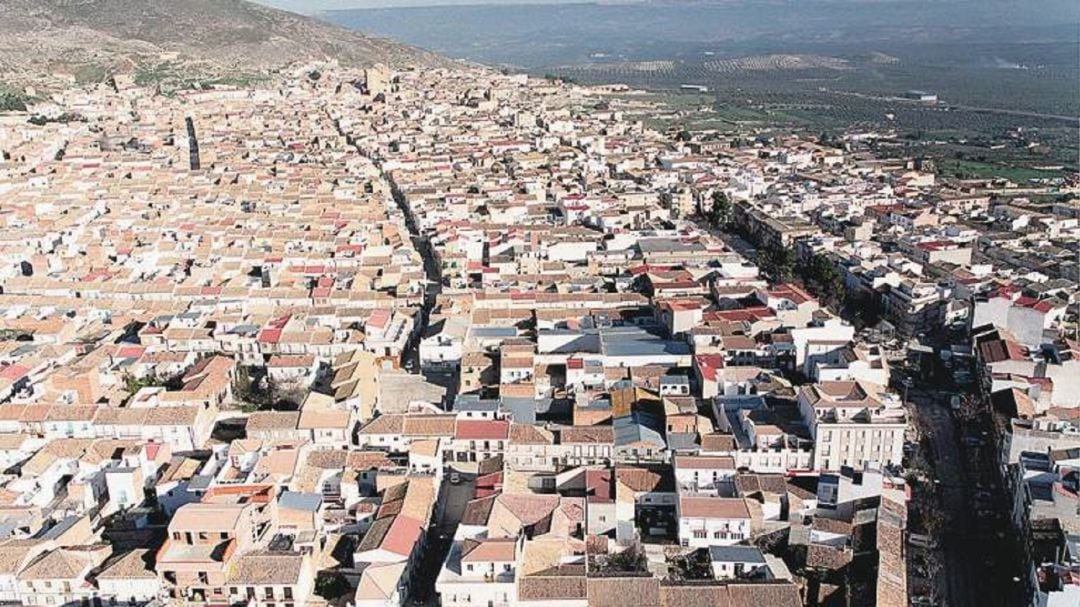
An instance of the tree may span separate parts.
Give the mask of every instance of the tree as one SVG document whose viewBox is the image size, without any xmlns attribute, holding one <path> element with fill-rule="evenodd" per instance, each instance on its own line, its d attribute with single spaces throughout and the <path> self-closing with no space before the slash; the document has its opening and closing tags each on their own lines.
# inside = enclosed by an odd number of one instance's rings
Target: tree
<svg viewBox="0 0 1080 607">
<path fill-rule="evenodd" d="M 858 328 L 876 327 L 881 320 L 883 313 L 882 305 L 875 292 L 858 289 L 845 292 L 844 304 L 849 313 L 847 317 L 853 318 Z"/>
<path fill-rule="evenodd" d="M 601 566 L 601 570 L 606 573 L 627 572 L 637 572 L 646 571 L 647 567 L 647 558 L 643 549 L 639 544 L 635 543 L 621 552 L 610 555 Z"/>
<path fill-rule="evenodd" d="M 713 575 L 710 557 L 707 549 L 699 549 L 684 555 L 674 557 L 671 562 L 672 566 L 668 569 L 672 578 L 678 580 L 693 580 L 712 579 Z"/>
<path fill-rule="evenodd" d="M 793 252 L 788 248 L 782 246 L 770 245 L 759 250 L 757 261 L 759 268 L 773 282 L 778 283 L 789 282 L 793 276 L 795 260 Z"/>
<path fill-rule="evenodd" d="M 159 380 L 155 374 L 152 373 L 139 379 L 132 376 L 126 377 L 126 388 L 129 393 L 133 395 L 143 388 L 151 386 L 159 386 L 164 384 Z"/>
<path fill-rule="evenodd" d="M 811 259 L 809 263 L 801 267 L 801 277 L 808 289 L 812 292 L 828 307 L 838 310 L 845 300 L 845 292 L 843 279 L 839 271 L 830 259 L 825 254 L 817 253 Z"/>
<path fill-rule="evenodd" d="M 160 377 L 153 373 L 141 378 L 136 378 L 132 376 L 128 376 L 125 381 L 125 387 L 132 396 L 145 387 L 161 387 L 173 391 L 181 389 L 183 385 L 183 375 L 179 374 L 168 377 Z"/>
<path fill-rule="evenodd" d="M 27 107 L 25 97 L 8 92 L 0 92 L 0 112 L 15 111 L 26 111 Z"/>
<path fill-rule="evenodd" d="M 712 203 L 709 212 L 708 219 L 711 225 L 717 228 L 726 230 L 731 222 L 732 207 L 727 195 L 723 191 L 717 190 L 712 193 Z"/>
<path fill-rule="evenodd" d="M 315 594 L 329 601 L 336 599 L 343 596 L 351 590 L 350 584 L 341 573 L 324 571 L 319 573 L 316 582 Z"/>
<path fill-rule="evenodd" d="M 266 390 L 261 388 L 261 378 L 252 373 L 252 367 L 238 366 L 236 372 L 233 384 L 233 393 L 235 398 L 240 401 L 242 410 L 248 412 L 270 407 L 275 402 L 269 385 Z"/>
</svg>

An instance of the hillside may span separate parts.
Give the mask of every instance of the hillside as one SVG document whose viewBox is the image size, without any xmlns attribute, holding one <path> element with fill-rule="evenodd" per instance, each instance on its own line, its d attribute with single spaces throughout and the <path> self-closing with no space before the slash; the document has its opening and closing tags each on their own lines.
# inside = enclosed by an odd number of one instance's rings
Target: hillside
<svg viewBox="0 0 1080 607">
<path fill-rule="evenodd" d="M 81 81 L 100 81 L 117 72 L 141 75 L 143 79 L 237 77 L 261 73 L 299 60 L 336 59 L 347 65 L 389 64 L 394 65 L 426 65 L 446 61 L 436 55 L 385 39 L 368 36 L 304 16 L 237 0 L 0 0 L 0 82 L 32 82 L 52 74 L 72 75 Z"/>
</svg>

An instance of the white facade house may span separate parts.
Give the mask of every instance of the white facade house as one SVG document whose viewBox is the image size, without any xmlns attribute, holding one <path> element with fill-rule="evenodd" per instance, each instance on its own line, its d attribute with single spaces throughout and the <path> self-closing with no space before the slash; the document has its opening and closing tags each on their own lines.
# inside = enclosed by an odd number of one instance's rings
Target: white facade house
<svg viewBox="0 0 1080 607">
<path fill-rule="evenodd" d="M 676 483 L 679 493 L 718 496 L 725 495 L 729 496 L 734 494 L 734 487 L 733 480 L 737 472 L 734 458 L 725 456 L 675 456 L 673 464 Z"/>
<path fill-rule="evenodd" d="M 105 603 L 131 607 L 145 605 L 159 597 L 161 590 L 160 581 L 156 573 L 148 567 L 148 549 L 138 549 L 125 554 L 104 569 L 97 577 L 99 592 Z"/>
<path fill-rule="evenodd" d="M 715 545 L 730 545 L 739 543 L 749 538 L 751 533 L 751 518 L 749 510 L 744 500 L 740 498 L 684 496 L 677 501 L 677 511 L 679 523 L 678 538 L 681 545 L 686 547 L 699 548 Z"/>
<path fill-rule="evenodd" d="M 766 571 L 765 579 L 769 579 L 767 562 L 765 556 L 758 547 L 750 546 L 709 546 L 709 552 L 711 568 L 715 579 L 720 580 L 753 576 Z"/>
<path fill-rule="evenodd" d="M 814 440 L 813 468 L 819 470 L 838 470 L 843 466 L 862 467 L 867 463 L 901 464 L 907 423 L 906 412 L 898 398 L 888 393 L 875 393 L 865 384 L 849 381 L 844 382 L 824 382 L 804 387 L 797 397 L 800 413 Z"/>
<path fill-rule="evenodd" d="M 433 369 L 454 368 L 460 364 L 463 353 L 463 342 L 461 338 L 442 334 L 437 334 L 420 340 L 419 351 L 421 368 L 428 370 Z"/>
<path fill-rule="evenodd" d="M 889 384 L 890 373 L 888 364 L 879 347 L 848 346 L 833 352 L 833 356 L 824 356 L 812 357 L 807 361 L 808 375 L 813 381 L 857 381 L 884 386 Z"/>
<path fill-rule="evenodd" d="M 435 586 L 441 605 L 466 607 L 474 605 L 487 605 L 493 607 L 503 607 L 517 604 L 517 594 L 515 582 L 518 553 L 521 544 L 525 539 L 521 538 L 477 539 L 466 539 L 454 543 L 438 576 Z"/>
</svg>

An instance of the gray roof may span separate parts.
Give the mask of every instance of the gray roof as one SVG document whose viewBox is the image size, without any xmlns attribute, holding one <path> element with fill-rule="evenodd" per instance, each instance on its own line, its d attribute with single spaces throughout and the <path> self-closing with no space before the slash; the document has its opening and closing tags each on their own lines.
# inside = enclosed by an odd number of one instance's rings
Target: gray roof
<svg viewBox="0 0 1080 607">
<path fill-rule="evenodd" d="M 510 415 L 515 423 L 528 424 L 535 424 L 537 412 L 547 411 L 550 407 L 551 399 L 544 399 L 538 400 L 526 397 L 502 397 L 499 408 L 502 413 Z"/>
<path fill-rule="evenodd" d="M 279 506 L 287 509 L 314 512 L 318 510 L 322 503 L 322 498 L 321 494 L 286 491 L 281 494 L 279 501 Z"/>
<path fill-rule="evenodd" d="M 634 414 L 617 418 L 613 421 L 614 439 L 614 445 L 619 446 L 642 441 L 651 443 L 662 449 L 666 446 L 665 440 L 654 419 L 647 415 L 636 412 Z"/>
<path fill-rule="evenodd" d="M 498 412 L 512 416 L 515 423 L 530 424 L 536 424 L 536 414 L 548 411 L 551 405 L 551 399 L 535 399 L 527 397 L 503 397 L 496 399 L 484 399 L 475 394 L 460 394 L 456 396 L 453 411 Z"/>
<path fill-rule="evenodd" d="M 700 450 L 700 446 L 698 443 L 698 434 L 693 432 L 671 432 L 667 434 L 667 440 L 668 448 L 675 451 L 686 452 L 692 451 L 695 452 Z"/>
<path fill-rule="evenodd" d="M 230 334 L 247 335 L 252 335 L 258 333 L 260 327 L 256 325 L 250 324 L 241 324 L 233 327 L 229 332 Z"/>
<path fill-rule="evenodd" d="M 716 562 L 728 562 L 764 564 L 765 560 L 761 550 L 753 546 L 741 546 L 737 545 L 725 546 L 714 545 L 709 547 L 709 552 L 711 561 Z"/>
<path fill-rule="evenodd" d="M 499 410 L 499 401 L 496 399 L 483 399 L 475 394 L 460 394 L 456 396 L 453 408 L 454 411 L 478 411 L 482 412 L 489 411 L 493 412 Z"/>
<path fill-rule="evenodd" d="M 512 327 L 482 326 L 477 327 L 475 326 L 471 328 L 470 334 L 474 337 L 479 338 L 497 338 L 516 337 L 518 333 L 516 328 Z"/>
<path fill-rule="evenodd" d="M 643 253 L 682 252 L 690 252 L 705 251 L 704 245 L 695 242 L 691 243 L 684 242 L 675 238 L 649 238 L 639 240 L 638 243 L 639 250 Z"/>
<path fill-rule="evenodd" d="M 561 346 L 550 350 L 550 352 L 571 354 L 576 353 L 601 353 L 601 342 L 599 333 L 597 329 L 588 329 L 579 331 L 564 329 L 542 329 L 538 332 L 541 336 L 546 335 L 576 335 L 577 337 Z"/>
<path fill-rule="evenodd" d="M 57 539 L 62 534 L 74 526 L 80 519 L 80 517 L 74 516 L 68 516 L 58 522 L 47 530 L 38 534 L 38 538 L 49 540 Z"/>
<path fill-rule="evenodd" d="M 664 339 L 658 335 L 637 327 L 615 327 L 600 330 L 602 353 L 608 356 L 638 356 L 661 355 L 690 355 L 690 346 L 687 342 Z"/>
<path fill-rule="evenodd" d="M 740 449 L 748 449 L 753 448 L 753 442 L 743 427 L 739 412 L 745 410 L 758 410 L 767 408 L 767 403 L 762 395 L 739 395 L 735 396 L 718 396 L 715 401 L 717 408 L 726 418 L 737 443 Z"/>
</svg>

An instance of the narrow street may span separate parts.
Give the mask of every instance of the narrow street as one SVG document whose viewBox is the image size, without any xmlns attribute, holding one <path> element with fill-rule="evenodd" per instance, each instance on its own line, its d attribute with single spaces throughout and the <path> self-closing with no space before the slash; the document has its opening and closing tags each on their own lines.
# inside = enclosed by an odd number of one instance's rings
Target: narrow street
<svg viewBox="0 0 1080 607">
<path fill-rule="evenodd" d="M 960 423 L 950 408 L 950 400 L 957 392 L 953 390 L 928 388 L 934 382 L 921 382 L 920 387 L 909 390 L 908 399 L 913 407 L 921 434 L 926 437 L 931 452 L 926 454 L 934 469 L 936 495 L 944 520 L 939 546 L 942 574 L 934 579 L 941 600 L 936 604 L 947 607 L 1011 606 L 1018 598 L 1019 586 L 1013 581 L 1015 574 L 1009 554 L 1008 500 L 992 477 L 996 465 L 993 448 L 979 436 L 979 426 L 967 427 Z"/>
<path fill-rule="evenodd" d="M 941 545 L 944 575 L 938 580 L 939 596 L 945 596 L 949 607 L 974 607 L 986 604 L 979 601 L 973 588 L 977 586 L 982 564 L 977 557 L 979 553 L 972 523 L 970 503 L 967 494 L 967 482 L 953 420 L 947 406 L 947 397 L 942 401 L 932 392 L 912 389 L 909 393 L 909 401 L 915 405 L 918 419 L 923 435 L 929 438 L 932 452 L 929 457 L 934 465 L 937 491 L 945 519 L 945 529 Z"/>
<path fill-rule="evenodd" d="M 444 507 L 436 525 L 428 530 L 427 544 L 416 571 L 410 597 L 413 604 L 436 607 L 440 604 L 435 591 L 435 581 L 452 545 L 454 536 L 469 501 L 473 498 L 475 491 L 475 479 L 473 474 L 461 473 L 461 483 L 454 485 L 447 480 L 443 482 L 439 502 Z"/>
<path fill-rule="evenodd" d="M 414 247 L 421 256 L 427 281 L 422 306 L 418 314 L 416 331 L 402 356 L 404 364 L 408 364 L 409 369 L 422 373 L 427 381 L 441 386 L 446 389 L 446 401 L 442 404 L 449 410 L 454 400 L 458 385 L 458 378 L 456 373 L 426 371 L 421 368 L 419 357 L 419 344 L 428 329 L 432 313 L 436 306 L 438 297 L 442 290 L 442 279 L 440 267 L 429 239 L 420 229 L 406 199 L 389 177 L 383 172 L 383 178 L 391 185 L 395 201 L 404 216 Z"/>
<path fill-rule="evenodd" d="M 406 199 L 389 174 L 384 170 L 381 158 L 369 154 L 354 142 L 353 146 L 361 155 L 370 160 L 379 171 L 380 178 L 390 187 L 395 205 L 403 215 L 413 246 L 421 256 L 426 280 L 425 290 L 420 309 L 417 314 L 415 330 L 402 355 L 402 363 L 406 369 L 420 373 L 419 344 L 427 331 L 431 314 L 436 305 L 438 296 L 442 291 L 442 279 L 440 266 L 427 235 L 422 232 Z M 441 373 L 424 373 L 426 379 L 447 389 L 446 400 L 443 405 L 448 408 L 453 401 L 457 390 L 457 374 Z M 341 127 L 339 123 L 335 123 L 340 136 L 350 137 Z"/>
<path fill-rule="evenodd" d="M 415 217 L 404 195 L 397 187 L 389 175 L 385 173 L 379 160 L 373 160 L 382 178 L 391 187 L 394 201 L 403 215 L 414 247 L 421 256 L 427 282 L 422 304 L 417 320 L 417 325 L 414 335 L 402 357 L 404 362 L 411 363 L 413 369 L 419 369 L 419 343 L 427 329 L 431 313 L 436 304 L 437 298 L 442 288 L 441 272 L 429 239 L 420 230 Z"/>
</svg>

